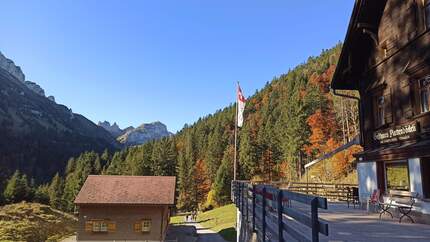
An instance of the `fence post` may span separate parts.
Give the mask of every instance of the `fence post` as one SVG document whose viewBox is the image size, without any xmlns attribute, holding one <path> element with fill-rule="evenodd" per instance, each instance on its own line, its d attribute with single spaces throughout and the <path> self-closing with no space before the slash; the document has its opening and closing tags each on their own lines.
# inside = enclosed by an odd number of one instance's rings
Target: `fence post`
<svg viewBox="0 0 430 242">
<path fill-rule="evenodd" d="M 242 215 L 243 209 L 243 185 L 242 187 L 243 183 L 239 183 L 240 185 L 240 203 L 239 205 L 241 213 Z"/>
<path fill-rule="evenodd" d="M 255 196 L 256 198 L 255 192 L 256 186 L 254 185 L 252 185 L 252 232 L 253 232 L 257 231 L 255 229 L 255 215 L 256 217 L 255 208 L 256 207 L 255 204 L 256 201 Z"/>
<path fill-rule="evenodd" d="M 237 191 L 236 189 L 237 197 L 237 206 L 240 211 L 240 183 L 238 182 L 236 182 L 236 187 Z"/>
<path fill-rule="evenodd" d="M 266 240 L 266 195 L 266 188 L 267 187 L 263 186 L 262 193 L 263 194 L 262 197 L 263 197 L 262 202 L 262 242 L 265 242 Z"/>
<path fill-rule="evenodd" d="M 233 181 L 233 185 L 232 188 L 233 186 L 234 201 L 234 202 L 236 205 L 237 207 L 237 194 L 236 181 Z"/>
<path fill-rule="evenodd" d="M 283 238 L 283 195 L 282 190 L 278 189 L 277 190 L 277 208 L 278 226 L 278 240 L 279 242 L 283 242 L 284 241 Z"/>
<path fill-rule="evenodd" d="M 242 197 L 242 212 L 241 216 L 242 214 L 242 219 L 244 218 L 245 214 L 244 215 L 245 211 L 245 198 L 246 200 L 245 195 L 245 183 L 242 183 L 242 195 L 241 193 Z"/>
<path fill-rule="evenodd" d="M 246 183 L 245 196 L 245 202 L 246 210 L 245 208 L 246 214 L 246 223 L 249 224 L 249 187 L 248 183 Z"/>
<path fill-rule="evenodd" d="M 245 183 L 242 183 L 241 195 L 242 199 L 242 213 L 241 211 L 242 220 L 243 220 L 245 213 L 244 215 L 245 211 L 245 193 L 244 195 L 245 189 Z"/>
<path fill-rule="evenodd" d="M 318 198 L 314 198 L 311 202 L 311 214 L 312 232 L 312 242 L 319 242 L 319 231 L 318 226 L 319 228 L 318 215 Z"/>
</svg>

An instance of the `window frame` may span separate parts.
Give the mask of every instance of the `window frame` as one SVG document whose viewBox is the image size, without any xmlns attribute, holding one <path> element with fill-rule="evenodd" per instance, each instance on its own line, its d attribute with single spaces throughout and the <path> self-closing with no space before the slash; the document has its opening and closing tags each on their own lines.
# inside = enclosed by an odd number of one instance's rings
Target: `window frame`
<svg viewBox="0 0 430 242">
<path fill-rule="evenodd" d="M 374 92 L 372 96 L 373 98 L 373 109 L 374 121 L 373 119 L 374 124 L 374 128 L 375 130 L 386 126 L 387 122 L 386 121 L 386 109 L 385 111 L 386 106 L 386 102 L 384 94 L 384 89 L 379 89 L 378 91 Z"/>
<path fill-rule="evenodd" d="M 408 160 L 400 160 L 396 161 L 392 161 L 384 162 L 385 189 L 387 193 L 388 192 L 391 190 L 406 191 L 410 191 L 411 187 L 411 183 L 410 174 L 409 164 Z M 393 189 L 388 187 L 388 177 L 387 166 L 394 166 L 403 165 L 401 164 L 406 164 L 407 177 L 408 181 L 408 188 L 407 190 L 399 189 Z"/>
<path fill-rule="evenodd" d="M 419 108 L 420 114 L 422 114 L 430 112 L 430 75 L 427 76 L 418 80 L 418 88 L 419 104 Z M 425 102 L 423 99 L 423 93 L 427 92 L 427 110 L 424 110 L 424 106 Z M 426 87 L 423 87 L 423 82 L 428 82 Z"/>
<path fill-rule="evenodd" d="M 424 16 L 424 21 L 425 29 L 428 30 L 430 29 L 430 1 L 428 0 L 424 0 L 423 6 L 424 12 L 423 10 L 424 14 L 423 14 Z"/>
<path fill-rule="evenodd" d="M 150 219 L 142 219 L 141 224 L 141 232 L 147 233 L 151 232 L 152 224 L 152 220 Z"/>
<path fill-rule="evenodd" d="M 385 97 L 382 95 L 377 97 L 377 126 L 379 126 L 380 127 L 385 125 L 386 124 L 385 117 L 386 112 L 385 108 L 386 102 Z"/>
<path fill-rule="evenodd" d="M 92 220 L 92 232 L 99 233 L 104 233 L 108 232 L 108 221 L 104 220 Z"/>
</svg>

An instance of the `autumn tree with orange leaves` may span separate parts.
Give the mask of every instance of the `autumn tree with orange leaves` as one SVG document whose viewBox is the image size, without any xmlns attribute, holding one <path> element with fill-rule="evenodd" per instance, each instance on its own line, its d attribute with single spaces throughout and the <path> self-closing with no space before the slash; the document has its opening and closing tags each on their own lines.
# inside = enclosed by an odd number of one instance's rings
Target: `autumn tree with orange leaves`
<svg viewBox="0 0 430 242">
<path fill-rule="evenodd" d="M 207 169 L 207 167 L 204 160 L 198 160 L 195 165 L 194 172 L 194 176 L 193 178 L 195 182 L 196 186 L 196 190 L 197 200 L 196 198 L 197 203 L 201 206 L 206 200 L 208 194 L 210 190 L 211 184 Z"/>
</svg>

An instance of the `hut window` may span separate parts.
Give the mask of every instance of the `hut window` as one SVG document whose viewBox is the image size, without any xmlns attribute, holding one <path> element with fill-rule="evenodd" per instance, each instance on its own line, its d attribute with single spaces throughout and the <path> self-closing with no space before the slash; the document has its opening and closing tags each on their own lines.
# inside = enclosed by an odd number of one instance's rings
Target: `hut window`
<svg viewBox="0 0 430 242">
<path fill-rule="evenodd" d="M 107 232 L 108 230 L 108 223 L 105 221 L 93 221 L 93 227 L 92 231 L 95 232 Z"/>
<path fill-rule="evenodd" d="M 142 227 L 141 231 L 144 232 L 150 232 L 151 230 L 151 220 L 149 219 L 144 219 L 146 220 L 142 220 Z"/>
<path fill-rule="evenodd" d="M 386 183 L 387 191 L 390 190 L 395 190 L 408 191 L 410 190 L 409 175 L 408 164 L 405 160 L 401 162 L 397 162 L 387 163 L 385 165 L 386 179 Z"/>
<path fill-rule="evenodd" d="M 421 112 L 424 113 L 430 111 L 430 77 L 426 77 L 426 78 L 419 81 L 420 97 L 421 108 Z"/>
<path fill-rule="evenodd" d="M 385 123 L 385 97 L 381 95 L 382 96 L 376 96 L 375 99 L 375 108 L 376 110 L 375 115 L 375 119 L 376 127 L 380 127 L 384 125 Z"/>
<path fill-rule="evenodd" d="M 426 1 L 425 6 L 425 15 L 426 25 L 427 29 L 430 28 L 430 1 Z"/>
</svg>

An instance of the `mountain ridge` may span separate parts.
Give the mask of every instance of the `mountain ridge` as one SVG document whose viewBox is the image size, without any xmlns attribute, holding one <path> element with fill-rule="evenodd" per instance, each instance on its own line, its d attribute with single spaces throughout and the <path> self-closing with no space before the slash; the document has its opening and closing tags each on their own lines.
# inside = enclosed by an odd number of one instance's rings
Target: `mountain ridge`
<svg viewBox="0 0 430 242">
<path fill-rule="evenodd" d="M 83 152 L 92 150 L 100 152 L 107 148 L 113 150 L 120 147 L 116 140 L 106 131 L 82 115 L 75 113 L 65 105 L 55 103 L 53 99 L 45 96 L 42 88 L 33 82 L 32 86 L 40 88 L 32 89 L 27 83 L 20 67 L 0 53 L 0 134 L 0 179 L 3 183 L 8 176 L 17 169 L 34 177 L 39 181 L 45 181 L 57 172 L 62 172 L 68 159 Z"/>
</svg>

